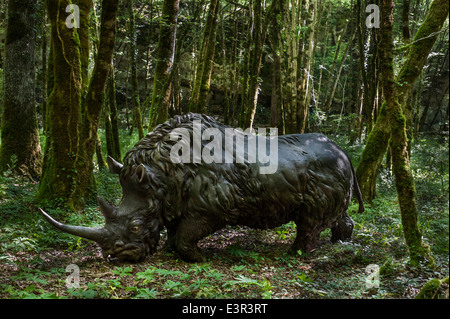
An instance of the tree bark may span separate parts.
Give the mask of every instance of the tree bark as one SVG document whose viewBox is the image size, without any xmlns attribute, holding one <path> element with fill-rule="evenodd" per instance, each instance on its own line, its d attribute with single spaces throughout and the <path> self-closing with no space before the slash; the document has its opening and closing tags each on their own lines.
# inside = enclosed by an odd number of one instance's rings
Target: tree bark
<svg viewBox="0 0 450 319">
<path fill-rule="evenodd" d="M 48 16 L 51 23 L 51 51 L 52 61 L 53 73 L 53 84 L 47 105 L 47 136 L 42 175 L 37 195 L 38 201 L 44 201 L 48 204 L 65 205 L 69 208 L 74 208 L 71 199 L 74 192 L 77 179 L 76 161 L 79 154 L 79 127 L 81 120 L 81 94 L 82 90 L 80 52 L 80 43 L 76 28 L 67 28 L 65 21 L 68 14 L 64 11 L 71 1 L 48 0 L 47 5 Z"/>
<path fill-rule="evenodd" d="M 152 96 L 152 103 L 150 109 L 149 131 L 151 131 L 156 125 L 164 122 L 167 120 L 170 101 L 171 87 L 171 74 L 173 67 L 175 51 L 176 36 L 178 12 L 179 8 L 179 0 L 165 0 L 163 7 L 163 21 L 161 27 L 156 55 L 157 62 L 155 70 L 154 85 Z"/>
<path fill-rule="evenodd" d="M 298 99 L 297 110 L 297 132 L 301 133 L 305 133 L 308 123 L 309 104 L 310 102 L 312 87 L 312 67 L 314 64 L 314 58 L 317 39 L 318 27 L 320 22 L 322 11 L 318 9 L 318 2 L 315 0 L 310 0 L 308 5 L 305 5 L 302 11 L 302 20 L 304 20 L 307 31 L 303 34 L 302 46 L 299 45 L 299 50 L 303 53 L 298 55 L 298 60 L 297 65 L 298 69 L 297 74 L 297 95 Z"/>
<path fill-rule="evenodd" d="M 411 172 L 409 155 L 408 151 L 407 122 L 402 107 L 398 99 L 398 91 L 394 75 L 393 56 L 393 39 L 392 35 L 393 23 L 393 9 L 394 5 L 393 0 L 382 0 L 381 13 L 381 70 L 383 90 L 386 102 L 387 116 L 391 131 L 390 138 L 393 168 L 401 213 L 403 231 L 406 243 L 409 249 L 410 260 L 413 265 L 418 265 L 420 261 L 424 261 L 430 266 L 434 265 L 434 261 L 430 254 L 429 246 L 425 245 L 422 241 L 422 236 L 417 223 L 418 217 L 415 199 L 415 189 L 414 180 Z M 434 1 L 432 5 L 436 3 L 438 1 Z"/>
<path fill-rule="evenodd" d="M 409 18 L 410 4 L 410 0 L 403 0 L 402 3 L 402 31 L 403 39 L 405 43 L 409 43 L 411 35 L 409 25 Z"/>
<path fill-rule="evenodd" d="M 76 191 L 73 196 L 73 200 L 77 207 L 82 207 L 85 203 L 85 201 L 91 199 L 95 200 L 95 194 L 96 190 L 93 173 L 93 156 L 95 152 L 98 138 L 97 133 L 99 126 L 101 111 L 105 98 L 105 92 L 106 84 L 111 67 L 112 58 L 115 44 L 116 26 L 116 20 L 119 0 L 102 0 L 101 25 L 99 43 L 96 59 L 85 101 L 82 105 L 83 114 L 85 114 L 80 131 L 80 155 L 77 159 L 77 169 L 79 178 Z"/>
<path fill-rule="evenodd" d="M 131 98 L 132 102 L 132 118 L 133 126 L 137 128 L 138 132 L 139 139 L 142 139 L 144 137 L 144 133 L 141 115 L 140 105 L 138 84 L 137 80 L 136 49 L 136 39 L 135 20 L 135 16 L 133 10 L 133 0 L 127 0 L 128 14 L 128 23 L 129 51 L 129 62 L 132 94 Z"/>
<path fill-rule="evenodd" d="M 52 30 L 51 38 L 53 62 L 53 88 L 49 98 L 47 111 L 48 131 L 42 178 L 37 195 L 37 199 L 56 206 L 64 206 L 73 210 L 81 208 L 95 192 L 95 185 L 93 181 L 93 155 L 95 151 L 100 113 L 104 97 L 104 89 L 110 66 L 114 47 L 116 18 L 118 0 L 110 1 L 106 0 L 102 1 L 102 23 L 99 47 L 93 73 L 84 104 L 80 103 L 83 89 L 81 66 L 81 46 L 76 28 L 68 28 L 65 22 L 67 15 L 65 10 L 70 1 L 50 0 L 47 4 L 48 15 L 51 22 Z"/>
<path fill-rule="evenodd" d="M 282 97 L 282 73 L 281 69 L 282 65 L 281 50 L 282 52 L 281 32 L 282 28 L 281 19 L 284 13 L 285 1 L 281 0 L 274 4 L 273 12 L 270 31 L 270 37 L 269 41 L 273 59 L 272 88 L 270 125 L 273 127 L 277 127 L 279 135 L 284 134 L 283 108 L 282 105 L 283 98 Z"/>
<path fill-rule="evenodd" d="M 42 36 L 41 51 L 42 65 L 41 72 L 42 72 L 41 76 L 42 94 L 41 92 L 42 104 L 41 112 L 42 118 L 42 125 L 43 133 L 45 136 L 46 128 L 46 121 L 45 117 L 46 113 L 47 93 L 47 58 L 47 47 L 48 49 L 47 36 L 48 34 L 46 25 L 47 23 L 47 17 L 46 12 L 45 3 L 41 3 L 42 17 Z"/>
<path fill-rule="evenodd" d="M 329 77 L 327 83 L 325 87 L 325 96 L 326 100 L 324 104 L 324 108 L 328 117 L 330 110 L 328 107 L 329 103 L 327 103 L 329 99 L 327 98 L 328 96 L 329 89 L 331 85 L 331 82 L 333 78 L 334 69 L 335 69 L 341 46 L 344 38 L 347 32 L 347 30 L 351 22 L 350 20 L 345 26 L 344 30 L 343 30 L 341 35 L 339 38 L 339 40 L 335 53 L 332 66 L 329 73 Z"/>
<path fill-rule="evenodd" d="M 448 0 L 434 0 L 430 6 L 429 12 L 425 19 L 419 28 L 413 40 L 409 46 L 409 50 L 407 58 L 395 79 L 398 103 L 402 106 L 402 113 L 409 108 L 407 97 L 408 97 L 415 81 L 419 76 L 424 66 L 429 53 L 432 48 L 437 36 L 437 33 L 441 28 L 448 15 Z M 386 109 L 382 106 L 374 127 L 368 138 L 366 146 L 361 156 L 361 161 L 356 173 L 364 200 L 370 202 L 375 197 L 375 190 L 376 180 L 381 163 L 387 148 L 388 142 L 390 135 L 390 128 L 386 123 Z"/>
<path fill-rule="evenodd" d="M 39 5 L 38 0 L 28 0 L 24 1 L 10 0 L 8 4 L 8 23 L 6 33 L 4 71 L 4 108 L 2 117 L 0 159 L 0 173 L 8 169 L 10 165 L 14 165 L 13 170 L 20 175 L 33 179 L 39 179 L 41 172 L 41 162 L 42 158 L 37 120 L 35 96 L 35 65 L 36 15 Z M 15 163 L 11 162 L 14 155 L 16 159 Z"/>
<path fill-rule="evenodd" d="M 290 10 L 284 15 L 286 28 L 286 59 L 288 67 L 285 72 L 286 82 L 285 80 L 284 99 L 285 121 L 285 133 L 294 133 L 297 126 L 297 106 L 298 102 L 297 95 L 297 88 L 296 86 L 298 75 L 297 76 L 298 69 L 297 65 L 299 52 L 298 48 L 300 35 L 299 35 L 297 26 L 299 23 L 299 10 L 303 5 L 303 0 L 290 0 Z"/>
<path fill-rule="evenodd" d="M 243 128 L 252 128 L 258 100 L 259 82 L 259 76 L 261 67 L 263 48 L 266 33 L 263 27 L 263 10 L 261 2 L 255 0 L 253 2 L 254 24 L 252 29 L 251 27 L 252 35 L 252 42 L 250 42 L 249 51 L 249 67 L 247 77 L 244 73 L 244 81 L 246 81 L 246 91 L 243 92 L 242 99 L 244 102 L 243 109 L 244 113 L 242 125 Z"/>
<path fill-rule="evenodd" d="M 80 25 L 77 29 L 78 36 L 80 44 L 81 75 L 82 85 L 82 96 L 86 95 L 89 85 L 89 49 L 90 23 L 90 13 L 93 6 L 93 0 L 75 0 L 71 2 L 79 6 L 79 20 Z M 65 16 L 67 17 L 68 13 L 66 11 Z"/>
<path fill-rule="evenodd" d="M 193 89 L 192 96 L 189 109 L 194 112 L 202 113 L 206 112 L 207 97 L 210 90 L 210 80 L 212 72 L 213 61 L 215 50 L 216 36 L 216 32 L 218 20 L 219 4 L 219 0 L 211 0 L 209 10 L 207 21 L 205 27 L 197 64 L 196 74 Z"/>
<path fill-rule="evenodd" d="M 106 136 L 107 134 L 107 147 L 108 155 L 115 159 L 117 161 L 121 162 L 121 154 L 119 136 L 118 117 L 118 113 L 116 100 L 115 77 L 113 64 L 111 64 L 111 68 L 108 79 L 106 93 L 106 101 L 104 106 L 105 112 L 105 125 L 107 128 Z"/>
<path fill-rule="evenodd" d="M 342 72 L 343 66 L 347 57 L 348 52 L 350 48 L 350 47 L 353 43 L 354 37 L 355 39 L 356 32 L 353 32 L 353 33 L 347 44 L 346 48 L 342 57 L 336 77 L 333 85 L 332 90 L 328 99 L 327 106 L 327 114 L 329 114 L 336 90 L 337 86 L 339 82 L 340 76 Z"/>
</svg>

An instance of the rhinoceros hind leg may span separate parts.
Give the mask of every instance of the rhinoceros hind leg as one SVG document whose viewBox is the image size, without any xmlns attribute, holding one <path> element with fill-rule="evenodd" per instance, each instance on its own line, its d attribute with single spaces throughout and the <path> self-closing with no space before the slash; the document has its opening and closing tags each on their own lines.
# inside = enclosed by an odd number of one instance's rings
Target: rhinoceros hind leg
<svg viewBox="0 0 450 319">
<path fill-rule="evenodd" d="M 350 239 L 353 231 L 354 223 L 352 219 L 345 213 L 341 219 L 337 221 L 336 226 L 334 226 L 331 230 L 332 234 L 331 241 L 336 243 L 339 239 L 340 240 L 344 241 Z"/>
<path fill-rule="evenodd" d="M 296 222 L 297 226 L 297 234 L 293 244 L 290 249 L 290 253 L 296 254 L 299 249 L 304 253 L 309 253 L 317 247 L 319 241 L 319 237 L 321 230 L 316 227 L 312 226 L 308 221 L 300 221 Z"/>
<path fill-rule="evenodd" d="M 175 238 L 175 234 L 176 234 L 174 229 L 167 227 L 167 239 L 162 249 L 169 252 L 174 251 L 176 251 Z"/>
</svg>

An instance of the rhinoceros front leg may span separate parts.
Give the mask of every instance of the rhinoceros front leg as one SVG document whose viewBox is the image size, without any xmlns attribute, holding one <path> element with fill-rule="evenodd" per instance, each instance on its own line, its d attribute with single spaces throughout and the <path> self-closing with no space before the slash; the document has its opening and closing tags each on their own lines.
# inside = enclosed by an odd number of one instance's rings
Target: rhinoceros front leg
<svg viewBox="0 0 450 319">
<path fill-rule="evenodd" d="M 197 245 L 198 241 L 213 231 L 206 222 L 199 219 L 196 220 L 192 218 L 181 221 L 176 230 L 175 239 L 175 248 L 176 252 L 180 255 L 183 260 L 190 262 L 205 262 L 206 259 Z"/>
</svg>

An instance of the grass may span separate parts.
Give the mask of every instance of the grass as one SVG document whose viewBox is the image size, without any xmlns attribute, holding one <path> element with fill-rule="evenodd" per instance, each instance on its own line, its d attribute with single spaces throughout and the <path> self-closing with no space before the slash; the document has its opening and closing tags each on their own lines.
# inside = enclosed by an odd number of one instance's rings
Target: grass
<svg viewBox="0 0 450 319">
<path fill-rule="evenodd" d="M 132 299 L 175 298 L 261 298 L 265 299 L 284 298 L 368 298 L 375 299 L 398 298 L 414 298 L 425 283 L 433 278 L 441 279 L 448 276 L 449 253 L 448 190 L 449 186 L 448 139 L 440 140 L 424 137 L 413 146 L 412 165 L 417 188 L 417 204 L 419 211 L 419 223 L 426 243 L 430 244 L 436 263 L 436 269 L 409 266 L 407 248 L 404 242 L 393 177 L 385 169 L 381 172 L 377 187 L 378 197 L 370 204 L 366 204 L 366 212 L 357 215 L 357 202 L 350 206 L 349 213 L 356 222 L 352 241 L 330 244 L 330 231 L 322 232 L 320 248 L 309 254 L 289 255 L 287 251 L 295 236 L 295 223 L 289 223 L 273 230 L 262 231 L 241 227 L 228 227 L 208 236 L 199 243 L 207 258 L 207 262 L 202 264 L 190 264 L 180 260 L 176 255 L 160 250 L 141 263 L 133 264 L 107 261 L 101 257 L 101 252 L 96 244 L 56 231 L 35 212 L 34 195 L 38 185 L 6 174 L 0 178 L 0 298 L 128 298 Z M 61 221 L 79 225 L 98 226 L 104 223 L 97 207 L 91 206 L 79 213 L 68 215 L 63 211 L 55 209 L 49 212 Z M 120 198 L 121 192 L 117 177 L 104 170 L 95 172 L 99 195 L 116 203 Z M 72 272 L 65 269 L 69 264 L 79 268 L 79 288 L 72 287 Z M 374 275 L 370 269 L 379 269 L 379 287 L 372 287 L 366 283 Z M 356 159 L 363 146 L 355 146 L 346 149 L 352 159 Z M 123 135 L 122 140 L 127 149 L 136 141 L 134 136 Z"/>
</svg>

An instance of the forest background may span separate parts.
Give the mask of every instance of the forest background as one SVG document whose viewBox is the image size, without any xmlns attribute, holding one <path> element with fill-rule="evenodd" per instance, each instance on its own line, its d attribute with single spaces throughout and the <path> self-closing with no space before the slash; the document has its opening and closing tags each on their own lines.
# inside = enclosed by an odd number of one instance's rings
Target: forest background
<svg viewBox="0 0 450 319">
<path fill-rule="evenodd" d="M 224 0 L 73 1 L 3 0 L 0 4 L 1 55 L 0 60 L 1 102 L 0 193 L 1 267 L 11 279 L 2 278 L 3 297 L 213 297 L 363 297 L 414 297 L 427 280 L 434 289 L 431 296 L 448 296 L 448 136 L 449 126 L 448 1 L 375 1 L 351 0 L 333 1 L 299 0 L 262 1 Z M 357 222 L 354 241 L 337 247 L 326 244 L 318 255 L 293 258 L 274 253 L 295 234 L 295 226 L 290 224 L 260 235 L 249 229 L 228 229 L 212 237 L 221 244 L 206 241 L 203 245 L 210 253 L 210 262 L 203 269 L 172 263 L 162 251 L 150 260 L 153 272 L 141 272 L 139 267 L 109 265 L 99 259 L 94 245 L 53 232 L 35 213 L 37 205 L 47 206 L 54 215 L 76 224 L 99 224 L 95 198 L 98 194 L 117 203 L 120 199 L 120 185 L 106 170 L 105 157 L 109 155 L 120 161 L 127 150 L 148 132 L 171 116 L 189 111 L 206 113 L 233 127 L 278 127 L 279 133 L 322 132 L 340 144 L 352 158 L 367 207 L 363 216 L 352 216 Z M 64 264 L 86 264 L 93 277 L 81 290 L 64 290 Z M 373 290 L 364 286 L 365 270 L 370 263 L 381 266 L 385 286 Z M 192 277 L 181 277 L 179 266 L 192 270 Z M 73 2 L 79 10 L 79 20 L 76 12 L 65 9 Z M 328 278 L 343 266 L 342 277 Z M 173 279 L 163 282 L 165 270 Z M 65 252 L 59 256 L 54 247 L 62 248 Z M 224 285 L 219 285 L 219 278 L 226 278 Z M 229 254 L 233 260 L 223 260 Z"/>
</svg>

